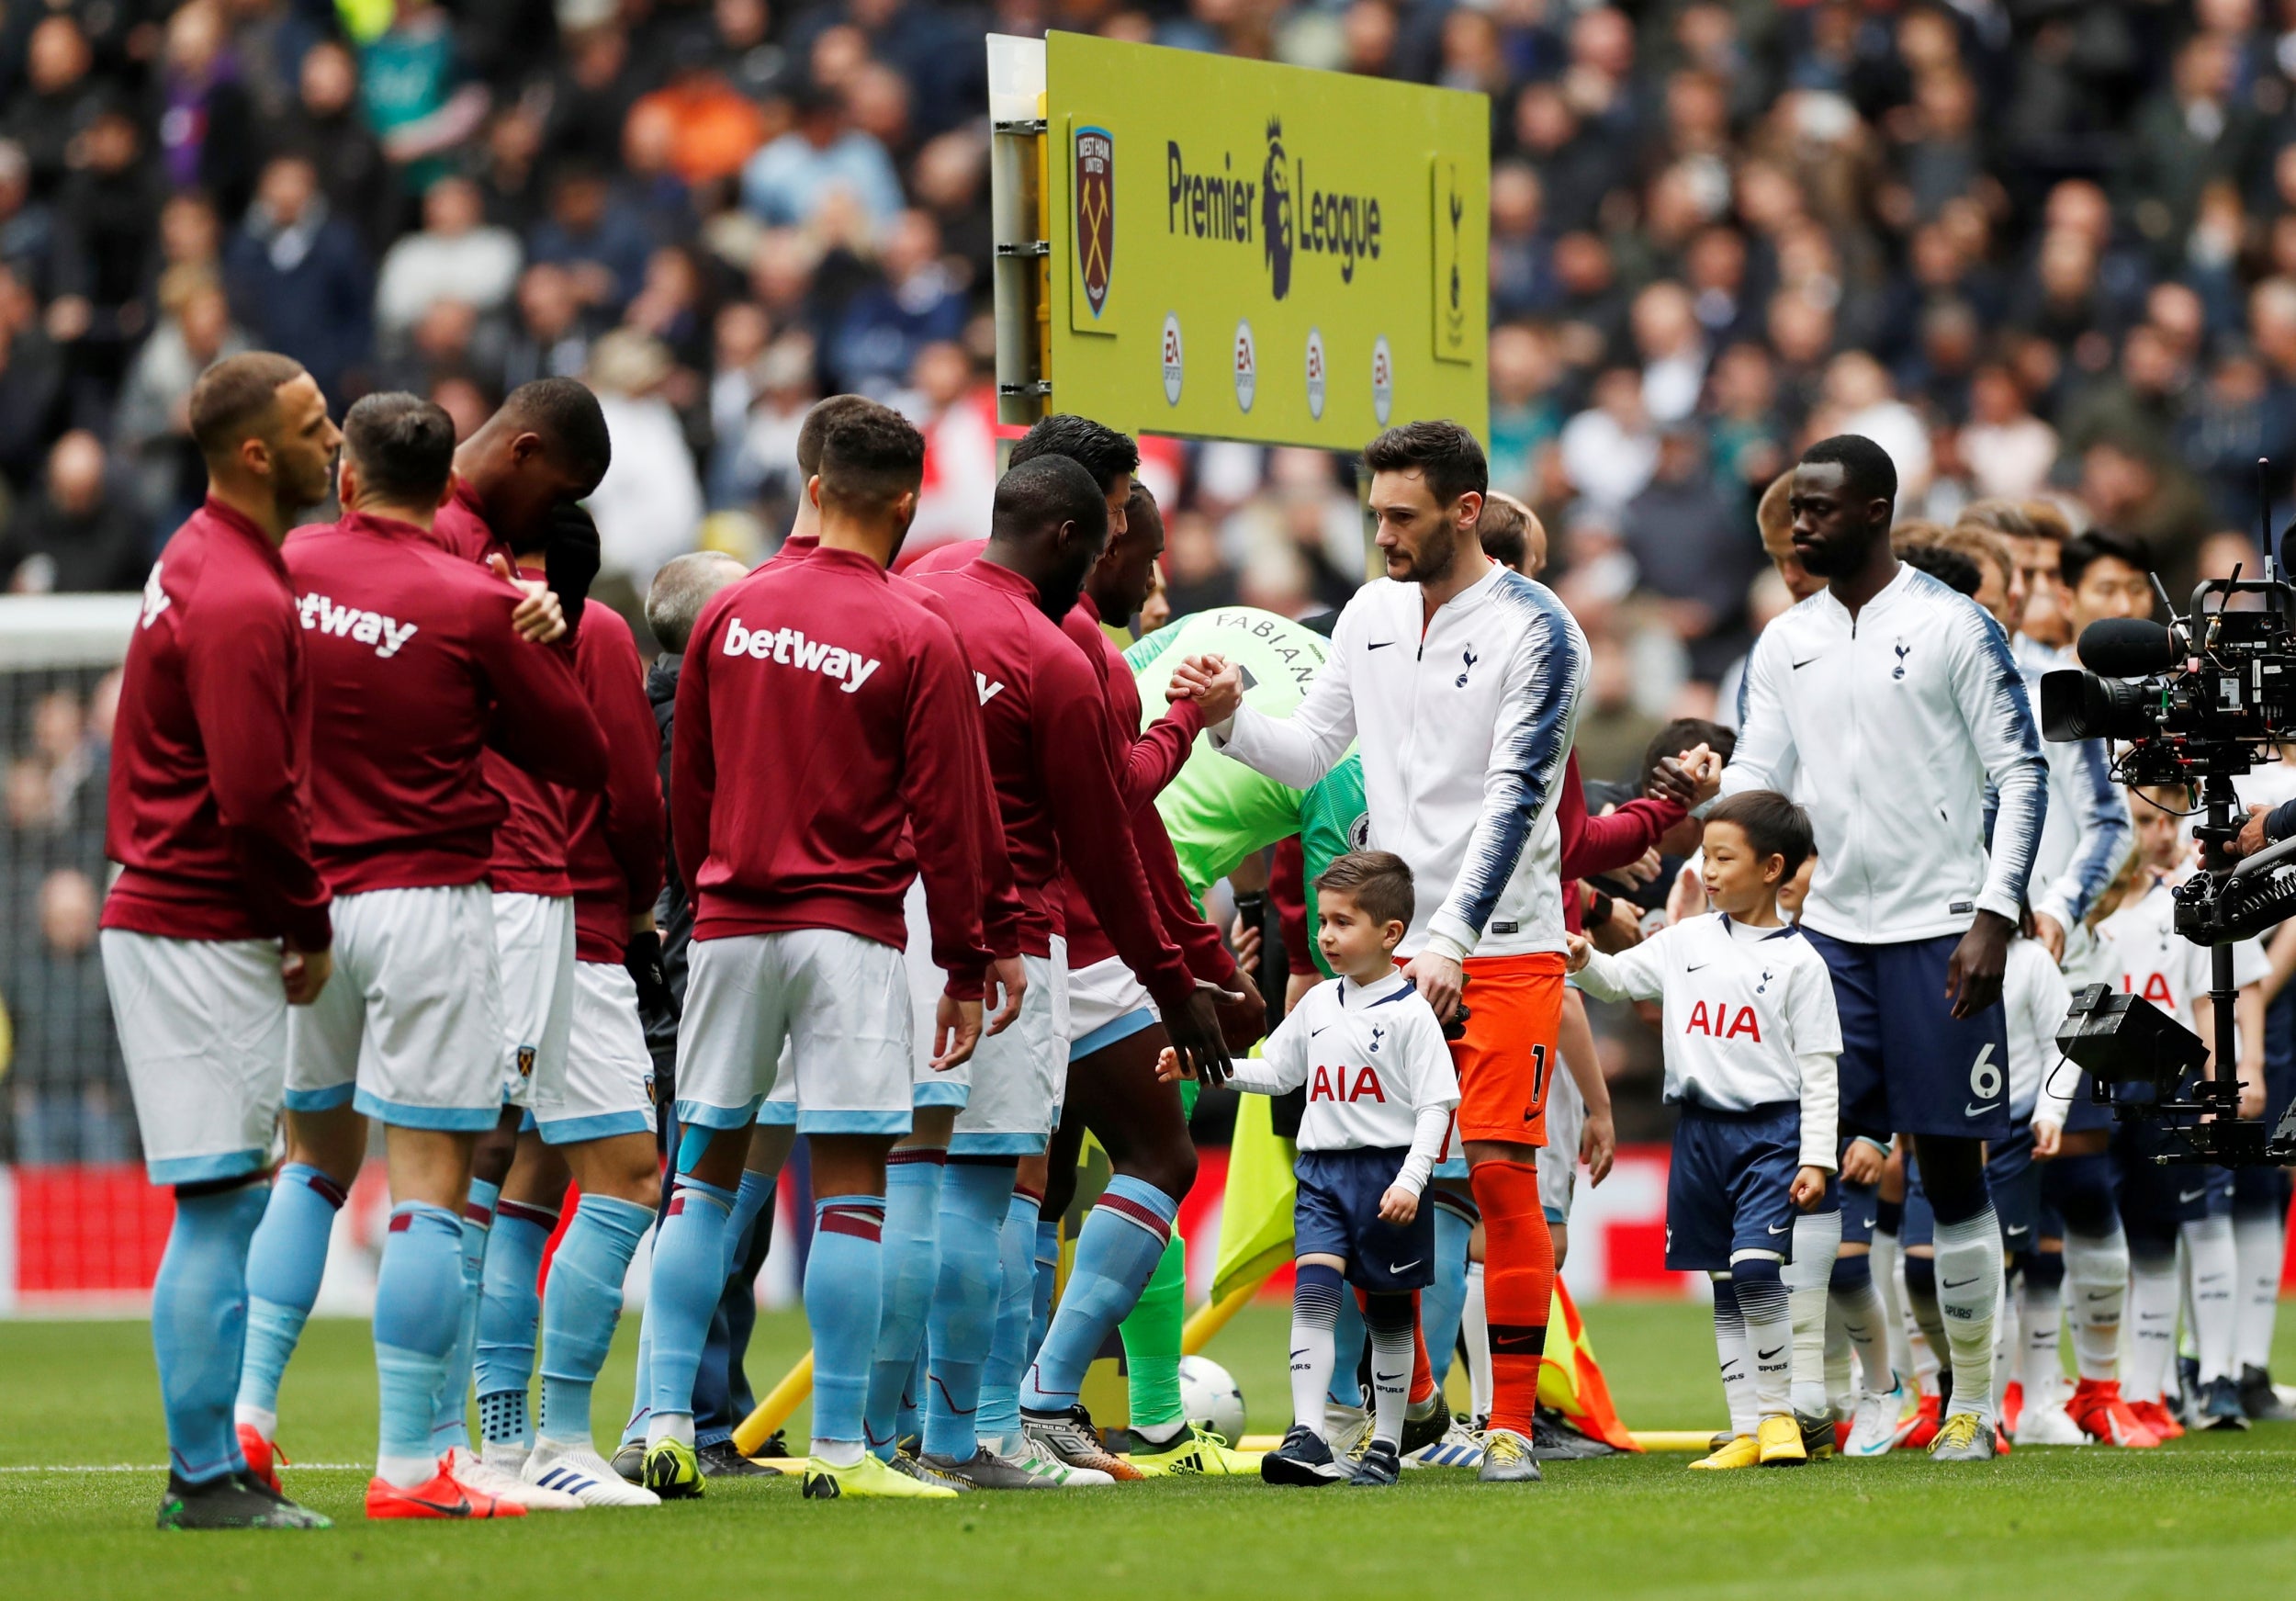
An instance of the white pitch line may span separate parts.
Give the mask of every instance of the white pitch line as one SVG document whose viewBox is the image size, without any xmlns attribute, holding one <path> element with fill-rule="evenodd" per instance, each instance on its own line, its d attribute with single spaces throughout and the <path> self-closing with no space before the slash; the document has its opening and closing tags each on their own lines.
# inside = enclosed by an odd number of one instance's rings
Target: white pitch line
<svg viewBox="0 0 2296 1601">
<path fill-rule="evenodd" d="M 169 1471 L 167 1464 L 147 1464 L 113 1463 L 108 1464 L 62 1465 L 0 1465 L 0 1474 L 118 1473 L 164 1474 Z M 322 1471 L 369 1471 L 372 1464 L 346 1462 L 304 1462 L 300 1460 L 288 1464 L 292 1468 Z"/>
</svg>

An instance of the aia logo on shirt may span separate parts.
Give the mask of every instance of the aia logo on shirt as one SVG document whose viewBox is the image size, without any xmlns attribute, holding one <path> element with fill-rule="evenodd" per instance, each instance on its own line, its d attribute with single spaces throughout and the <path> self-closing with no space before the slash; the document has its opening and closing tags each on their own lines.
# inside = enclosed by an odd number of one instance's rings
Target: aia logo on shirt
<svg viewBox="0 0 2296 1601">
<path fill-rule="evenodd" d="M 2144 975 L 2141 989 L 2134 975 L 2123 974 L 2123 992 L 2140 995 L 2147 1001 L 2171 1011 L 2176 1009 L 2177 1004 L 2165 975 L 2156 971 Z"/>
<path fill-rule="evenodd" d="M 1330 1067 L 1317 1065 L 1309 1088 L 1309 1101 L 1351 1102 L 1368 1099 L 1385 1104 L 1387 1099 L 1376 1070 L 1367 1065 L 1355 1070 L 1352 1079 L 1346 1066 Z"/>
<path fill-rule="evenodd" d="M 1741 1005 L 1733 1011 L 1727 1002 L 1716 1001 L 1711 1007 L 1701 999 L 1694 1004 L 1683 1029 L 1685 1034 L 1700 1034 L 1725 1041 L 1744 1037 L 1758 1044 L 1761 1043 L 1758 1017 L 1752 1007 Z"/>
</svg>

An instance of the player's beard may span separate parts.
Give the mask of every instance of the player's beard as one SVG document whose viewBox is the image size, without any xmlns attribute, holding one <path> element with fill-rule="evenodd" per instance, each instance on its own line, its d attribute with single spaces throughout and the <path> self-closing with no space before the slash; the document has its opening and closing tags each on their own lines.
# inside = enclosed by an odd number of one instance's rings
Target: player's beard
<svg viewBox="0 0 2296 1601">
<path fill-rule="evenodd" d="M 1429 531 L 1414 553 L 1399 548 L 1390 558 L 1390 564 L 1400 561 L 1402 571 L 1390 574 L 1396 581 L 1423 583 L 1446 573 L 1456 558 L 1459 535 L 1456 524 L 1446 518 Z"/>
</svg>

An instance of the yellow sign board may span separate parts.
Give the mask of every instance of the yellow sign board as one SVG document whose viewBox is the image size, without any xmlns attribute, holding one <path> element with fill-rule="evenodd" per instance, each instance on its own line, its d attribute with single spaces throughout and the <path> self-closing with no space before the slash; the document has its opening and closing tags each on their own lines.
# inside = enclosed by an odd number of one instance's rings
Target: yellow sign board
<svg viewBox="0 0 2296 1601">
<path fill-rule="evenodd" d="M 1082 413 L 1131 432 L 1354 449 L 1390 423 L 1448 417 L 1484 435 L 1487 423 L 1489 106 L 1483 96 L 1054 32 L 1044 41 L 1045 207 L 1050 258 L 1044 370 L 1051 410 Z"/>
</svg>

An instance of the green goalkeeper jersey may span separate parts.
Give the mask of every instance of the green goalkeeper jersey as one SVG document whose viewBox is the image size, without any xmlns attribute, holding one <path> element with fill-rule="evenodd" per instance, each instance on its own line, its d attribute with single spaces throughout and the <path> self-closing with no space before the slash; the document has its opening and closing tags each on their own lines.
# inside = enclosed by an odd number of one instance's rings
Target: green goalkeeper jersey
<svg viewBox="0 0 2296 1601">
<path fill-rule="evenodd" d="M 1334 857 L 1367 843 L 1367 817 L 1359 755 L 1353 751 L 1304 794 L 1222 755 L 1201 740 L 1156 803 L 1189 892 L 1198 898 L 1251 853 L 1297 833 L 1301 839 L 1307 880 L 1311 883 Z M 1289 717 L 1329 653 L 1329 641 L 1297 622 L 1255 607 L 1218 607 L 1177 620 L 1140 641 L 1125 653 L 1141 693 L 1144 723 L 1164 713 L 1165 686 L 1178 662 L 1199 655 L 1218 655 L 1240 665 L 1248 703 L 1268 716 Z"/>
</svg>

